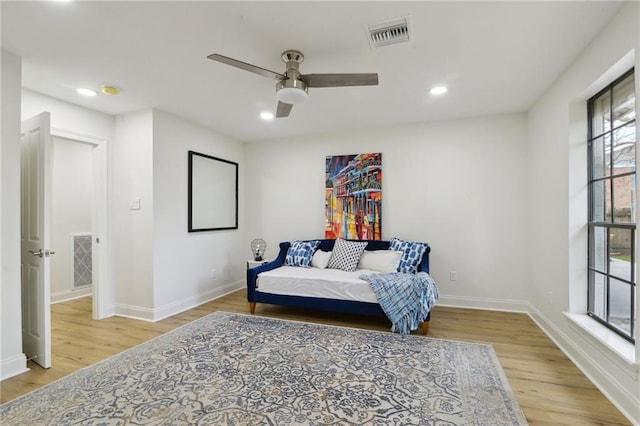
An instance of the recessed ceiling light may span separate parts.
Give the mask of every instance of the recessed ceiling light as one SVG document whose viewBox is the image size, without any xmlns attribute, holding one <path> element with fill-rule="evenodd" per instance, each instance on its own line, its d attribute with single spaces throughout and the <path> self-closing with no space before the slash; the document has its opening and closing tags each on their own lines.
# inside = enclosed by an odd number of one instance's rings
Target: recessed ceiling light
<svg viewBox="0 0 640 426">
<path fill-rule="evenodd" d="M 84 96 L 94 97 L 98 94 L 94 91 L 90 89 L 82 88 L 78 88 L 76 92 Z"/>
<path fill-rule="evenodd" d="M 269 112 L 262 112 L 260 115 L 261 118 L 266 121 L 272 120 L 274 117 L 273 113 Z"/>
<path fill-rule="evenodd" d="M 447 92 L 448 90 L 446 86 L 435 86 L 430 90 L 430 94 L 433 95 L 441 95 Z"/>
</svg>

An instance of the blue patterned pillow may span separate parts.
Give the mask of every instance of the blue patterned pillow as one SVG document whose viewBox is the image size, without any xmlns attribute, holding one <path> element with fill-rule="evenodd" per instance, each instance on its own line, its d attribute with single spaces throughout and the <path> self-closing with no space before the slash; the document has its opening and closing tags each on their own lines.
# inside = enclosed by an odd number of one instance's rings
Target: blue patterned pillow
<svg viewBox="0 0 640 426">
<path fill-rule="evenodd" d="M 335 269 L 339 269 L 352 272 L 356 270 L 361 256 L 368 242 L 364 242 L 348 241 L 338 238 L 335 242 L 331 257 L 327 266 L 327 268 Z"/>
<path fill-rule="evenodd" d="M 312 258 L 315 251 L 320 244 L 319 240 L 314 240 L 312 241 L 293 241 L 287 252 L 285 260 L 285 265 L 309 268 L 311 263 Z"/>
<path fill-rule="evenodd" d="M 412 273 L 413 274 L 417 273 L 417 267 L 420 263 L 423 255 L 426 251 L 427 245 L 423 243 L 405 241 L 395 238 L 393 238 L 390 242 L 389 250 L 397 251 L 401 251 L 403 254 L 398 268 L 398 272 Z"/>
</svg>

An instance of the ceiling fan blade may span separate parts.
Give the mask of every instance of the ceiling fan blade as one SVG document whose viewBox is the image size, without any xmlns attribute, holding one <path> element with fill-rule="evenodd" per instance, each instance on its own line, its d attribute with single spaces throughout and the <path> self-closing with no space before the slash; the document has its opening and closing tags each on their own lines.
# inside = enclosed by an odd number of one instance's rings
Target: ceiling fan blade
<svg viewBox="0 0 640 426">
<path fill-rule="evenodd" d="M 206 58 L 216 61 L 238 68 L 260 75 L 278 80 L 282 80 L 286 78 L 285 75 L 269 70 L 250 64 L 231 58 L 222 55 L 216 54 L 211 54 Z"/>
<path fill-rule="evenodd" d="M 353 73 L 351 74 L 309 74 L 303 75 L 299 78 L 306 82 L 309 87 L 336 87 L 359 86 L 365 86 L 378 85 L 378 73 Z"/>
<path fill-rule="evenodd" d="M 284 103 L 279 101 L 277 106 L 276 117 L 277 118 L 283 118 L 288 117 L 290 113 L 293 106 L 294 105 L 290 104 Z"/>
</svg>

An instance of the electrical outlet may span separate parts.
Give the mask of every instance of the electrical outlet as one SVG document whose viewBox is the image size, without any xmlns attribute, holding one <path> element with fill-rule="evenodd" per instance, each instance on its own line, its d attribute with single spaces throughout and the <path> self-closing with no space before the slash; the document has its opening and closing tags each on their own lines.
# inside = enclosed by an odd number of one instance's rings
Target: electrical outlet
<svg viewBox="0 0 640 426">
<path fill-rule="evenodd" d="M 450 281 L 457 281 L 457 271 L 450 271 Z"/>
<path fill-rule="evenodd" d="M 214 269 L 213 268 L 210 272 L 210 274 L 214 279 L 217 278 L 217 271 Z"/>
<path fill-rule="evenodd" d="M 553 304 L 553 294 L 550 290 L 548 293 L 548 304 L 551 305 Z"/>
</svg>

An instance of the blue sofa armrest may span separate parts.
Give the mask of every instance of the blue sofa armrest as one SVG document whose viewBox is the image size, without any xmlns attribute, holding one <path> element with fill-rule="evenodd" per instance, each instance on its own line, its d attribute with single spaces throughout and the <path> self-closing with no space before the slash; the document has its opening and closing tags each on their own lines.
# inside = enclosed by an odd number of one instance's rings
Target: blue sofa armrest
<svg viewBox="0 0 640 426">
<path fill-rule="evenodd" d="M 283 265 L 286 257 L 287 252 L 291 244 L 290 242 L 281 242 L 279 245 L 280 251 L 277 257 L 272 261 L 263 265 L 258 266 L 254 268 L 247 269 L 247 296 L 249 302 L 255 302 L 254 297 L 256 286 L 257 277 L 259 273 L 275 269 Z"/>
<path fill-rule="evenodd" d="M 429 262 L 429 255 L 431 250 L 429 245 L 427 243 L 426 247 L 427 245 L 425 252 L 422 257 L 421 262 L 418 266 L 418 271 L 420 272 L 424 272 L 429 273 L 429 267 L 430 269 Z"/>
</svg>

